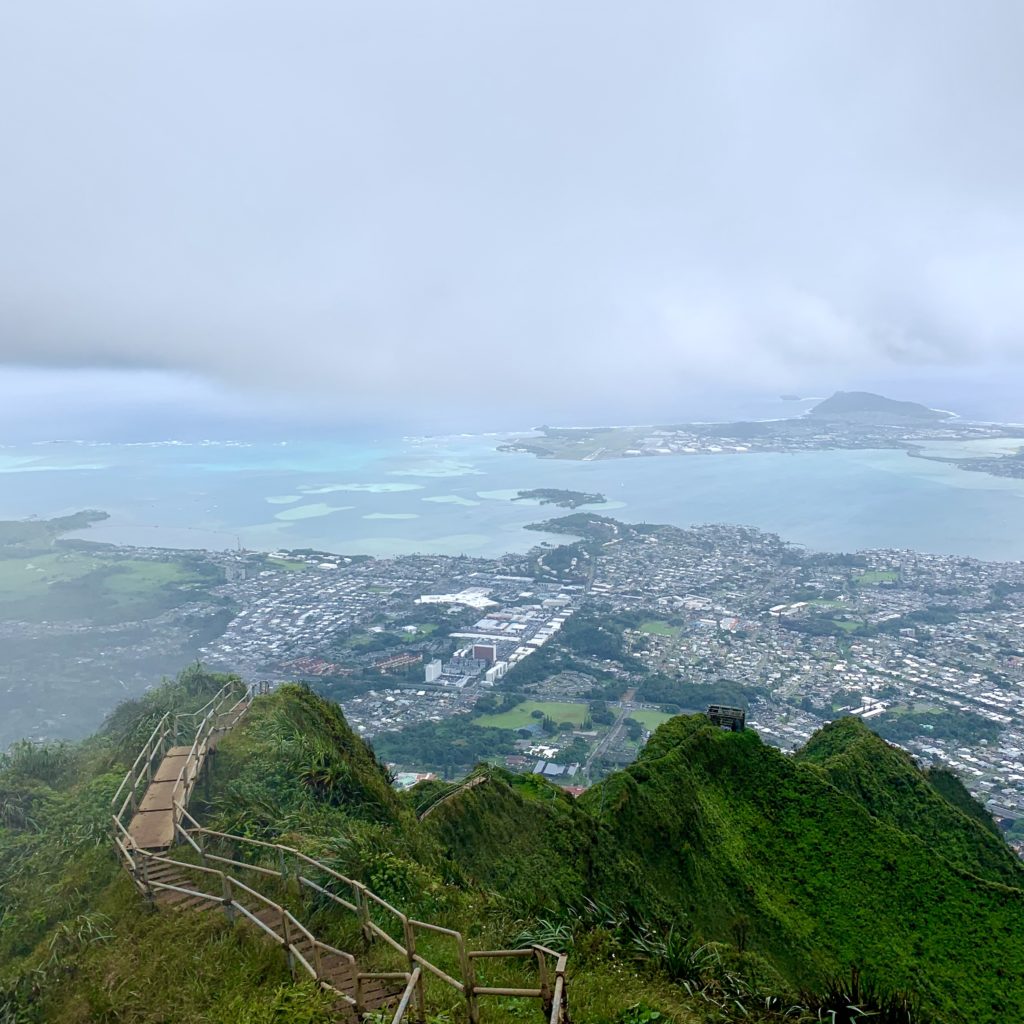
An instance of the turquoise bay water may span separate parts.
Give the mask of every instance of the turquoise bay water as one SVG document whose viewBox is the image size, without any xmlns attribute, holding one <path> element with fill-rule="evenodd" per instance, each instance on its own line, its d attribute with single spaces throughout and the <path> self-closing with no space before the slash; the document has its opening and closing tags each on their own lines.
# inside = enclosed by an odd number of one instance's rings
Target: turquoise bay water
<svg viewBox="0 0 1024 1024">
<path fill-rule="evenodd" d="M 47 517 L 89 507 L 109 511 L 111 519 L 81 535 L 99 541 L 177 547 L 313 548 L 381 556 L 414 552 L 492 555 L 525 550 L 545 537 L 522 527 L 564 511 L 511 499 L 519 489 L 555 487 L 603 493 L 610 501 L 594 510 L 629 521 L 664 522 L 683 526 L 707 522 L 743 523 L 780 533 L 785 539 L 823 550 L 899 547 L 993 559 L 1024 559 L 1024 482 L 995 478 L 891 451 L 839 451 L 784 454 L 727 454 L 635 459 L 585 463 L 552 461 L 495 450 L 505 438 L 493 435 L 349 442 L 343 440 L 265 444 L 90 444 L 57 442 L 0 449 L 0 518 Z"/>
</svg>

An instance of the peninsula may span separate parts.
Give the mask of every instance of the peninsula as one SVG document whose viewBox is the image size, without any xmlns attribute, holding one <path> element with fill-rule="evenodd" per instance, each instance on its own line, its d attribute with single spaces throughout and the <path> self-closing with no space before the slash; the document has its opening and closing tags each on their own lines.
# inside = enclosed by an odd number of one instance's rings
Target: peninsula
<svg viewBox="0 0 1024 1024">
<path fill-rule="evenodd" d="M 960 468 L 1001 476 L 1024 477 L 1024 459 L 1017 454 L 998 456 L 964 447 L 962 455 L 947 453 L 951 445 L 1021 436 L 1020 426 L 964 420 L 945 410 L 932 409 L 920 403 L 891 399 L 872 392 L 837 392 L 799 416 L 776 419 L 711 423 L 695 422 L 666 425 L 567 428 L 540 426 L 534 435 L 501 445 L 499 450 L 532 454 L 540 458 L 583 461 L 660 456 L 707 454 L 723 455 L 856 449 L 897 449 L 916 457 L 956 464 Z M 928 452 L 940 444 L 948 450 L 940 456 Z"/>
</svg>

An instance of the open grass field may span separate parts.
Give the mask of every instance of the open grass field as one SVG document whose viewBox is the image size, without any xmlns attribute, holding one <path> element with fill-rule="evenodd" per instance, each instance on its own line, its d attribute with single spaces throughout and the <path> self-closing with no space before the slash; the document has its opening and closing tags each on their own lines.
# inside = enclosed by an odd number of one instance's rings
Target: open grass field
<svg viewBox="0 0 1024 1024">
<path fill-rule="evenodd" d="M 100 564 L 98 559 L 78 552 L 64 554 L 48 554 L 29 558 L 21 557 L 0 559 L 0 603 L 25 600 L 44 594 L 51 583 L 58 581 L 67 581 L 79 578 L 94 570 Z"/>
<path fill-rule="evenodd" d="M 267 565 L 271 568 L 297 572 L 310 570 L 312 567 L 308 562 L 290 559 L 267 557 Z"/>
<path fill-rule="evenodd" d="M 627 716 L 641 723 L 644 727 L 653 732 L 659 726 L 674 716 L 667 713 L 650 710 L 641 710 L 632 712 Z"/>
<path fill-rule="evenodd" d="M 873 585 L 884 582 L 897 582 L 900 574 L 896 571 L 884 570 L 869 570 L 853 578 L 856 585 Z"/>
<path fill-rule="evenodd" d="M 588 705 L 584 703 L 576 703 L 541 701 L 526 701 L 512 709 L 495 714 L 483 715 L 474 719 L 472 723 L 479 726 L 514 729 L 523 728 L 535 722 L 531 715 L 534 710 L 539 710 L 558 723 L 565 721 L 571 722 L 576 726 L 581 726 L 588 713 Z"/>
<path fill-rule="evenodd" d="M 186 600 L 186 590 L 203 582 L 201 575 L 179 563 L 114 557 L 73 550 L 0 559 L 0 618 L 34 621 L 88 620 L 108 623 L 150 617 Z"/>
<path fill-rule="evenodd" d="M 680 635 L 681 631 L 680 627 L 674 626 L 662 620 L 650 620 L 641 624 L 639 628 L 640 632 L 648 634 L 676 637 Z"/>
</svg>

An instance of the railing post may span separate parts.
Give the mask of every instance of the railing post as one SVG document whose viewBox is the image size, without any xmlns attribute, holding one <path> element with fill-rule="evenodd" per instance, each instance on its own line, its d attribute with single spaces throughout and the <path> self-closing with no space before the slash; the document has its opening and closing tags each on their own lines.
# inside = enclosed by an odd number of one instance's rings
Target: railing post
<svg viewBox="0 0 1024 1024">
<path fill-rule="evenodd" d="M 230 924 L 234 922 L 236 913 L 234 905 L 232 884 L 230 878 L 226 872 L 221 872 L 223 900 L 223 904 L 226 916 Z"/>
<path fill-rule="evenodd" d="M 358 971 L 358 967 L 356 968 L 354 997 L 355 1003 L 354 1010 L 358 1018 L 361 1018 L 365 1011 L 365 1007 L 363 1001 L 362 987 L 363 981 Z"/>
<path fill-rule="evenodd" d="M 370 924 L 370 909 L 364 886 L 359 883 L 353 883 L 353 887 L 361 921 L 363 938 L 367 945 L 371 944 L 373 940 L 373 934 Z"/>
<path fill-rule="evenodd" d="M 139 859 L 141 866 L 141 872 L 147 900 L 153 901 L 153 891 L 149 880 L 147 862 L 149 858 L 142 854 Z"/>
<path fill-rule="evenodd" d="M 410 976 L 417 970 L 416 955 L 416 939 L 414 929 L 408 917 L 402 914 L 403 931 L 407 954 Z M 421 971 L 415 988 L 416 1010 L 416 1020 L 422 1024 L 426 1020 L 425 997 L 423 983 L 423 972 Z"/>
<path fill-rule="evenodd" d="M 568 1022 L 567 1003 L 567 995 L 565 981 L 564 959 L 560 958 L 556 970 L 555 999 L 558 1005 L 553 1005 L 553 1017 L 557 1014 L 556 1019 L 559 1024 L 563 1022 Z"/>
<path fill-rule="evenodd" d="M 291 943 L 290 930 L 286 911 L 281 909 L 281 921 L 282 933 L 289 971 L 294 982 L 296 971 L 295 958 L 292 950 Z"/>
<path fill-rule="evenodd" d="M 472 960 L 468 955 L 463 937 L 459 935 L 458 948 L 466 999 L 469 1024 L 479 1024 L 479 1010 L 478 999 L 475 992 L 475 975 Z"/>
<path fill-rule="evenodd" d="M 137 777 L 135 767 L 131 768 L 129 784 L 130 788 L 130 806 L 133 814 L 137 812 L 138 805 L 136 789 L 137 783 Z"/>
<path fill-rule="evenodd" d="M 552 994 L 546 955 L 542 950 L 534 946 L 534 952 L 537 960 L 541 997 L 542 1009 L 546 1020 L 550 1018 L 552 1007 Z"/>
</svg>

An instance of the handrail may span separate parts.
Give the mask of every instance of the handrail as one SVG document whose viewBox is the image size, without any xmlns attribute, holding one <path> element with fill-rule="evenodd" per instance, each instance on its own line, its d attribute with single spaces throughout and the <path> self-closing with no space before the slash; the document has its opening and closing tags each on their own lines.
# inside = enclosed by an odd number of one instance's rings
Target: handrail
<svg viewBox="0 0 1024 1024">
<path fill-rule="evenodd" d="M 419 985 L 421 977 L 420 967 L 416 967 L 409 976 L 407 984 L 392 1020 L 392 1024 L 401 1024 L 412 997 Z"/>
<path fill-rule="evenodd" d="M 468 998 L 479 996 L 496 996 L 538 998 L 544 1001 L 553 996 L 551 1024 L 559 1024 L 562 1018 L 559 999 L 564 1004 L 564 987 L 565 955 L 544 946 L 536 945 L 518 950 L 497 950 L 465 951 L 463 934 L 455 930 L 409 918 L 391 904 L 371 891 L 362 883 L 347 877 L 305 853 L 283 844 L 213 830 L 201 825 L 189 814 L 194 826 L 191 832 L 280 854 L 289 855 L 348 886 L 360 895 L 364 906 L 375 905 L 392 915 L 398 924 L 415 930 L 423 930 L 453 938 L 457 941 L 460 961 L 463 965 L 464 980 L 460 981 L 415 951 L 414 942 L 404 944 L 371 919 L 363 918 L 364 927 L 416 966 L 438 978 Z M 476 959 L 526 959 L 537 957 L 541 984 L 535 988 L 478 986 L 471 975 L 471 962 Z M 296 871 L 297 882 L 323 895 L 354 913 L 360 914 L 360 904 L 352 903 Z M 206 857 L 276 877 L 285 877 L 280 871 L 252 864 L 247 864 L 207 853 Z M 548 966 L 544 960 L 545 956 L 554 959 L 555 990 L 548 986 Z"/>
<path fill-rule="evenodd" d="M 196 730 L 194 742 L 172 790 L 172 794 L 177 795 L 181 787 L 183 799 L 187 801 L 202 765 L 199 750 L 217 728 L 215 718 L 225 703 L 238 692 L 237 683 L 226 683 L 202 708 L 194 712 L 174 713 L 172 726 L 172 712 L 168 711 L 163 714 L 154 727 L 131 767 L 125 775 L 111 799 L 111 806 L 117 808 L 115 815 L 120 820 L 130 808 L 135 811 L 139 784 L 142 780 L 151 781 L 153 760 L 159 751 L 163 751 L 165 742 L 173 734 L 177 737 L 179 719 L 204 716 Z M 247 688 L 229 710 L 233 711 L 241 707 L 239 718 L 251 703 L 254 691 Z M 118 802 L 127 787 L 127 794 L 119 808 Z M 207 726 L 207 736 L 201 736 Z M 189 781 L 182 786 L 184 778 Z"/>
<path fill-rule="evenodd" d="M 361 985 L 365 980 L 406 980 L 392 1023 L 402 1024 L 415 995 L 417 1020 L 424 1016 L 424 982 L 427 971 L 466 997 L 469 1024 L 479 1024 L 478 996 L 539 998 L 548 1024 L 566 1024 L 565 989 L 566 955 L 537 944 L 517 950 L 467 950 L 462 932 L 412 919 L 359 881 L 349 878 L 304 852 L 285 845 L 205 828 L 188 810 L 187 804 L 210 751 L 210 738 L 235 726 L 252 704 L 256 688 L 251 688 L 225 710 L 234 688 L 230 683 L 198 711 L 173 716 L 176 737 L 180 718 L 197 720 L 190 748 L 171 789 L 172 841 L 184 840 L 202 861 L 200 865 L 136 847 L 123 818 L 130 804 L 135 809 L 136 791 L 142 778 L 152 778 L 152 760 L 169 735 L 170 711 L 161 717 L 111 801 L 115 849 L 139 889 L 151 899 L 154 891 L 167 891 L 220 904 L 231 919 L 236 912 L 255 924 L 286 952 L 293 978 L 298 967 L 347 1004 L 362 1012 Z M 289 892 L 288 879 L 294 875 L 299 900 L 305 886 L 357 916 L 366 940 L 381 939 L 409 962 L 407 972 L 355 973 L 357 958 L 318 939 L 290 910 L 228 872 L 232 867 L 283 881 L 285 894 Z M 536 959 L 539 984 L 535 987 L 501 987 L 476 984 L 474 966 L 476 959 Z M 417 930 L 454 939 L 461 981 L 416 951 Z M 149 866 L 165 864 L 220 879 L 221 896 L 149 877 Z M 279 855 L 280 870 L 214 853 L 205 838 L 253 847 Z M 338 989 L 321 965 L 321 953 L 342 958 L 353 972 L 356 986 L 356 999 Z M 351 902 L 302 873 L 301 864 L 352 890 Z M 239 891 L 274 913 L 260 912 L 273 923 L 279 919 L 279 932 L 235 897 Z M 401 940 L 394 938 L 370 913 L 376 907 L 401 927 Z M 487 772 L 474 775 L 472 785 L 486 780 Z M 442 800 L 466 786 L 466 782 L 441 796 Z M 116 804 L 128 785 L 130 790 L 119 809 Z M 295 866 L 288 866 L 287 857 L 295 858 Z M 553 973 L 550 969 L 549 959 L 556 961 Z M 225 867 L 209 867 L 210 861 Z"/>
</svg>

